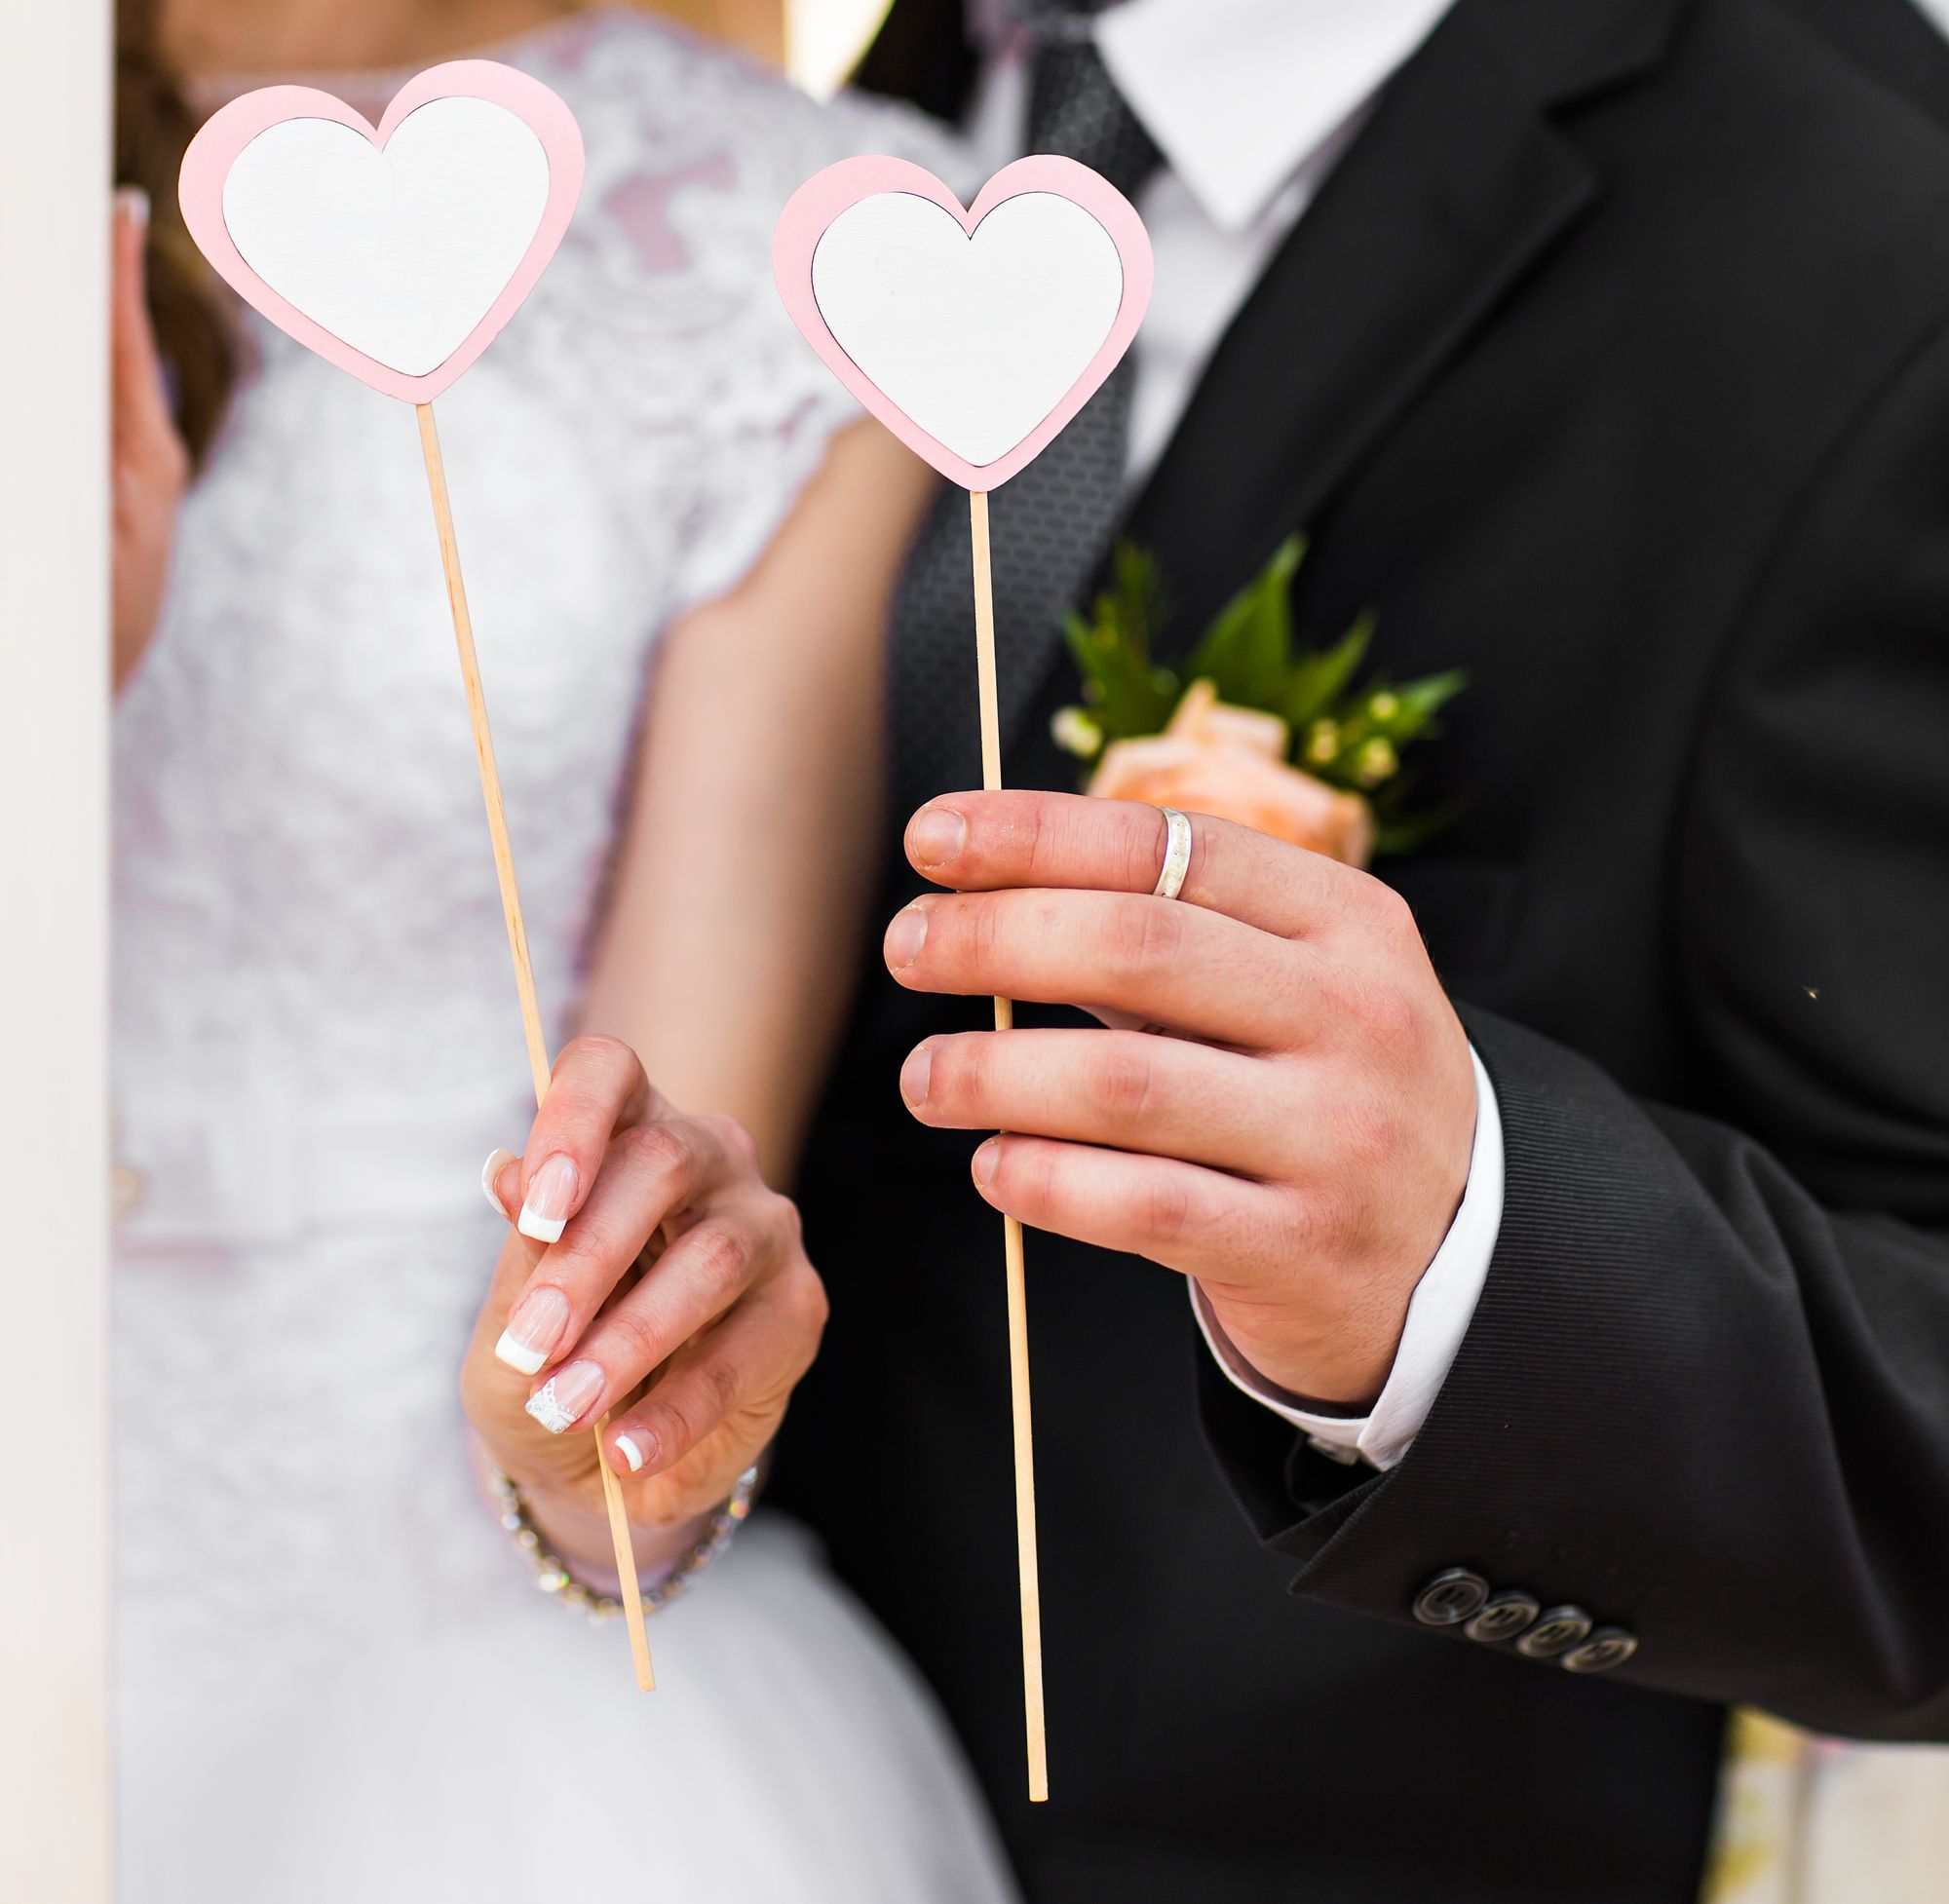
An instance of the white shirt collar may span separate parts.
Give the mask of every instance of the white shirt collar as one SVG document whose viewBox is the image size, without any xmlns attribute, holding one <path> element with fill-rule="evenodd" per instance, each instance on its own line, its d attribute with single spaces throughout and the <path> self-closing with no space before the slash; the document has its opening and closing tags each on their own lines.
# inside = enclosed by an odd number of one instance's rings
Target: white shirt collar
<svg viewBox="0 0 1949 1904">
<path fill-rule="evenodd" d="M 1454 0 L 1126 0 L 1095 18 L 1094 32 L 1104 58 L 1122 93 L 1206 214 L 1221 230 L 1241 231 L 1263 211 L 1301 166 L 1359 110 L 1428 36 Z"/>
</svg>

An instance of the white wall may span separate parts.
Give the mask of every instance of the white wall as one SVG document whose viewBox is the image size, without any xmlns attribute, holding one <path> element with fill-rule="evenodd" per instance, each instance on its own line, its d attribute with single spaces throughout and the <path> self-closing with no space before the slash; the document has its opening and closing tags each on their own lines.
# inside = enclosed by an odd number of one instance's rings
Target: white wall
<svg viewBox="0 0 1949 1904">
<path fill-rule="evenodd" d="M 4 1317 L 7 1403 L 0 1503 L 0 1893 L 35 1904 L 106 1904 L 110 1891 L 106 1689 L 108 1598 L 105 1320 L 107 1092 L 105 1084 L 106 347 L 110 36 L 107 0 L 3 0 L 0 34 L 13 83 L 0 121 L 0 1317 Z"/>
</svg>

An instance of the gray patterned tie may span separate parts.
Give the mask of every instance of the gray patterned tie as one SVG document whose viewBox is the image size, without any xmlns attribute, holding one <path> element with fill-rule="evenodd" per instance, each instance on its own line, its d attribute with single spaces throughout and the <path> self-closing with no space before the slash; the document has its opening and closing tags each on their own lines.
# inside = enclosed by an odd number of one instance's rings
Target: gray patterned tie
<svg viewBox="0 0 1949 1904">
<path fill-rule="evenodd" d="M 1127 357 L 1084 408 L 1039 457 L 990 498 L 1001 730 L 1006 740 L 1038 687 L 1061 614 L 1087 584 L 1108 547 L 1121 507 L 1133 366 Z M 979 783 L 979 761 L 968 503 L 961 489 L 949 485 L 937 498 L 907 559 L 894 598 L 892 654 L 893 792 L 897 821 L 934 793 Z M 1026 147 L 1076 158 L 1132 196 L 1160 162 L 1160 153 L 1117 90 L 1087 27 L 1092 6 L 1062 0 L 1012 0 L 1011 10 L 1034 34 Z"/>
</svg>

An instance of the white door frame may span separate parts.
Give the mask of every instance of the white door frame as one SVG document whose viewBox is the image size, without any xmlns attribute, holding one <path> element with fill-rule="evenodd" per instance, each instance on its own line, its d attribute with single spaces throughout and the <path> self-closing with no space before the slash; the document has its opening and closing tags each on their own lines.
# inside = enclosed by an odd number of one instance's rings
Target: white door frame
<svg viewBox="0 0 1949 1904">
<path fill-rule="evenodd" d="M 0 1511 L 0 1891 L 40 1904 L 108 1904 L 112 1885 L 108 1658 L 106 892 L 107 818 L 107 262 L 112 19 L 105 0 L 22 0 L 4 9 L 9 66 L 19 75 L 0 120 L 0 1315 L 5 1317 L 8 1457 Z"/>
</svg>

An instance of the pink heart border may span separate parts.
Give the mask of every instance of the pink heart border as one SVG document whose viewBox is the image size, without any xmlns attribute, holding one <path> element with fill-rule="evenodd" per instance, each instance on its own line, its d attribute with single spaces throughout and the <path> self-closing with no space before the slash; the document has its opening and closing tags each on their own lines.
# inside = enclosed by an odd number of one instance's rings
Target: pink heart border
<svg viewBox="0 0 1949 1904">
<path fill-rule="evenodd" d="M 940 474 L 968 490 L 990 490 L 1013 477 L 1047 446 L 1097 389 L 1128 349 L 1147 308 L 1154 279 L 1153 253 L 1146 229 L 1130 202 L 1101 175 L 1065 156 L 1038 155 L 1015 161 L 993 175 L 968 209 L 942 181 L 918 164 L 887 156 L 867 155 L 839 162 L 815 174 L 788 200 L 776 228 L 773 255 L 775 281 L 787 311 L 816 353 L 869 412 Z M 987 213 L 1006 200 L 1028 192 L 1050 193 L 1077 204 L 1108 231 L 1124 268 L 1123 294 L 1111 330 L 1096 354 L 1049 415 L 1014 446 L 985 466 L 971 465 L 908 417 L 845 352 L 826 324 L 813 291 L 812 262 L 819 243 L 837 215 L 867 197 L 900 191 L 927 199 L 954 215 L 971 238 Z"/>
<path fill-rule="evenodd" d="M 498 62 L 475 59 L 437 64 L 410 79 L 393 98 L 377 128 L 333 95 L 308 86 L 279 85 L 248 93 L 219 109 L 198 132 L 185 152 L 179 178 L 179 203 L 190 235 L 217 274 L 263 316 L 318 355 L 386 395 L 416 404 L 429 402 L 470 367 L 527 296 L 559 245 L 579 198 L 585 168 L 584 146 L 577 123 L 565 102 L 540 80 Z M 383 150 L 392 133 L 413 111 L 437 99 L 455 96 L 486 99 L 516 114 L 540 139 L 549 166 L 549 189 L 538 230 L 504 290 L 455 351 L 431 372 L 410 376 L 372 359 L 325 329 L 277 292 L 249 267 L 230 237 L 222 212 L 223 186 L 237 158 L 251 141 L 275 125 L 301 118 L 326 119 L 358 131 Z"/>
</svg>

